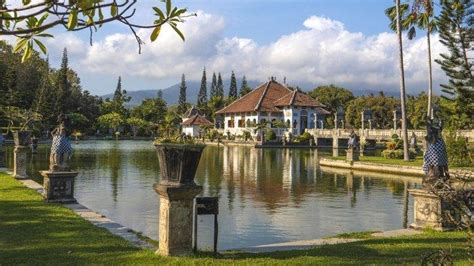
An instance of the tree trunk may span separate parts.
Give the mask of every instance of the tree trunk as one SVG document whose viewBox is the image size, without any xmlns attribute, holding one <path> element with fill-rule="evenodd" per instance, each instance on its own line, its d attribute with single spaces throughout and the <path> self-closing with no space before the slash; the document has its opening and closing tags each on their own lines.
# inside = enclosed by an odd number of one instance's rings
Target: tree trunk
<svg viewBox="0 0 474 266">
<path fill-rule="evenodd" d="M 429 118 L 433 118 L 432 105 L 432 79 L 432 68 L 431 49 L 430 30 L 430 22 L 428 22 L 427 39 L 428 57 L 429 77 L 428 99 L 428 104 L 427 117 Z"/>
<path fill-rule="evenodd" d="M 400 4 L 400 0 L 396 0 L 396 4 L 397 26 L 397 32 L 399 47 L 399 59 L 400 81 L 400 90 L 402 121 L 402 134 L 403 146 L 404 160 L 407 161 L 409 160 L 408 139 L 407 125 L 406 110 L 406 105 L 405 82 L 404 72 L 403 53 L 403 45 L 402 40 L 401 23 Z"/>
</svg>

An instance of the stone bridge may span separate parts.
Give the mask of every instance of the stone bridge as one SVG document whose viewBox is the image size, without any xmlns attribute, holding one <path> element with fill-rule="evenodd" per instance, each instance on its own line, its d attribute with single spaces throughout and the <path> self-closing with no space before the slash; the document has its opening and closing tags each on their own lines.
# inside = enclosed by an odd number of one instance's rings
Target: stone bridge
<svg viewBox="0 0 474 266">
<path fill-rule="evenodd" d="M 373 140 L 377 141 L 390 140 L 392 135 L 396 134 L 401 137 L 401 129 L 395 130 L 391 129 L 382 130 L 384 129 L 356 129 L 356 133 L 361 137 L 361 140 Z M 307 133 L 308 132 L 316 138 L 335 138 L 348 139 L 351 131 L 350 129 L 306 129 Z M 414 129 L 408 129 L 408 138 L 414 133 L 420 141 L 423 140 L 426 134 L 426 130 L 422 129 L 412 130 Z M 469 142 L 474 142 L 474 130 L 458 130 L 458 135 L 468 138 Z"/>
</svg>

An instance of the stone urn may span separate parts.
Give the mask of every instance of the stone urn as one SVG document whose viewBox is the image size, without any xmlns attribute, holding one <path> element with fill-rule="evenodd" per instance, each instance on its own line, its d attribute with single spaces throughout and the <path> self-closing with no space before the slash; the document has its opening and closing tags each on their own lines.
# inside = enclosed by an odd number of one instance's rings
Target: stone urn
<svg viewBox="0 0 474 266">
<path fill-rule="evenodd" d="M 196 185 L 194 181 L 195 174 L 198 166 L 202 152 L 205 147 L 205 144 L 178 144 L 164 143 L 162 144 L 155 144 L 160 168 L 161 180 L 159 185 Z"/>
<path fill-rule="evenodd" d="M 30 144 L 31 136 L 32 132 L 30 131 L 25 130 L 22 130 L 18 131 L 14 131 L 13 134 L 15 146 L 27 146 Z"/>
<path fill-rule="evenodd" d="M 161 143 L 155 145 L 157 152 L 160 167 L 161 179 L 159 183 L 154 185 L 154 189 L 159 195 L 160 199 L 159 222 L 159 248 L 156 253 L 163 256 L 183 256 L 192 254 L 193 224 L 194 199 L 202 190 L 201 186 L 196 185 L 194 179 L 201 155 L 205 145 L 201 144 L 181 144 Z"/>
</svg>

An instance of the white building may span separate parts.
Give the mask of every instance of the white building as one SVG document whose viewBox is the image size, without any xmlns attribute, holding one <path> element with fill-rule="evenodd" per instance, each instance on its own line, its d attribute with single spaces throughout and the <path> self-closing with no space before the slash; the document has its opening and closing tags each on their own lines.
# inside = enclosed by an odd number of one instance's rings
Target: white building
<svg viewBox="0 0 474 266">
<path fill-rule="evenodd" d="M 223 116 L 224 128 L 225 134 L 242 135 L 244 131 L 250 132 L 254 137 L 258 133 L 254 131 L 256 123 L 269 122 L 268 127 L 273 129 L 277 136 L 281 136 L 286 132 L 290 132 L 295 135 L 300 135 L 308 128 L 315 128 L 316 122 L 323 115 L 329 114 L 322 104 L 305 93 L 297 90 L 292 90 L 274 80 L 270 80 L 232 103 L 224 108 L 216 112 L 216 114 Z M 276 128 L 273 124 L 277 121 L 284 122 L 288 128 Z"/>
<path fill-rule="evenodd" d="M 204 134 L 203 126 L 213 126 L 213 123 L 209 121 L 204 117 L 198 114 L 196 114 L 188 118 L 184 119 L 183 118 L 184 122 L 181 123 L 182 127 L 182 132 L 188 136 L 195 137 L 201 137 L 201 134 Z"/>
</svg>

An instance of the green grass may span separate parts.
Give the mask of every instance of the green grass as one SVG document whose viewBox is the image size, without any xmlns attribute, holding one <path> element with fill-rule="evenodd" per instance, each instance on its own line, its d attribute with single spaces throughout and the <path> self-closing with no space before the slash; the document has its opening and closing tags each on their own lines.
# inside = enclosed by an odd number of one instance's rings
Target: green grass
<svg viewBox="0 0 474 266">
<path fill-rule="evenodd" d="M 415 157 L 417 158 L 409 161 L 405 161 L 402 159 L 388 159 L 381 156 L 362 156 L 359 158 L 361 162 L 377 163 L 391 165 L 421 167 L 422 167 L 423 163 L 423 157 L 419 156 Z M 467 169 L 474 170 L 474 166 L 469 166 L 465 167 L 450 167 L 450 169 Z M 340 156 L 336 157 L 329 157 L 330 159 L 341 160 L 346 160 L 346 156 Z"/>
<path fill-rule="evenodd" d="M 249 254 L 237 252 L 220 254 L 216 259 L 209 253 L 200 253 L 192 257 L 178 258 L 166 258 L 155 255 L 153 251 L 137 249 L 121 238 L 111 235 L 108 231 L 96 227 L 81 218 L 70 210 L 60 205 L 44 203 L 39 194 L 32 190 L 25 188 L 22 184 L 5 174 L 0 173 L 0 265 L 33 264 L 51 265 L 90 264 L 104 264 L 113 265 L 117 264 L 160 265 L 169 264 L 204 265 L 230 264 L 247 265 L 263 264 L 267 265 L 286 264 L 408 264 L 419 264 L 422 254 L 442 248 L 447 248 L 452 250 L 457 261 L 468 265 L 467 254 L 464 249 L 465 241 L 464 235 L 459 232 L 441 233 L 437 232 L 427 232 L 417 236 L 388 238 L 373 238 L 359 242 L 318 247 L 311 250 L 280 252 L 261 254 Z"/>
<path fill-rule="evenodd" d="M 371 235 L 380 231 L 363 231 L 361 232 L 342 233 L 337 235 L 336 234 L 335 238 L 350 239 L 368 239 L 375 238 Z"/>
</svg>

